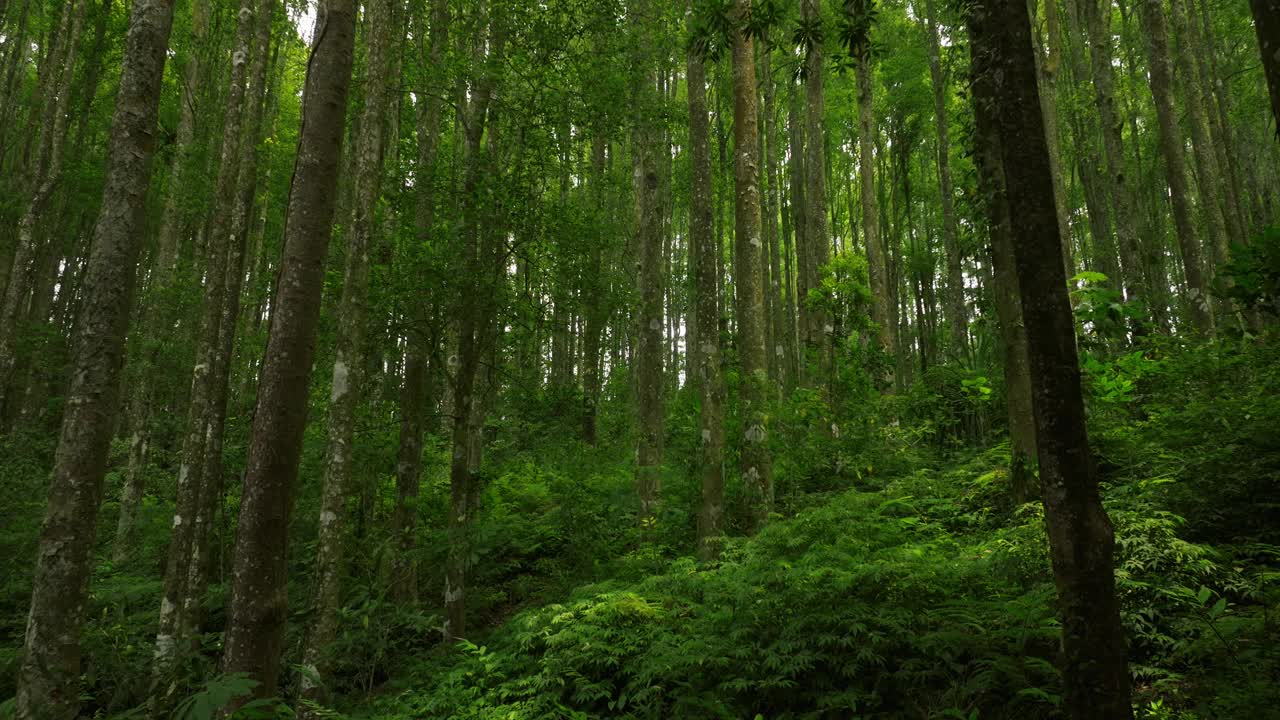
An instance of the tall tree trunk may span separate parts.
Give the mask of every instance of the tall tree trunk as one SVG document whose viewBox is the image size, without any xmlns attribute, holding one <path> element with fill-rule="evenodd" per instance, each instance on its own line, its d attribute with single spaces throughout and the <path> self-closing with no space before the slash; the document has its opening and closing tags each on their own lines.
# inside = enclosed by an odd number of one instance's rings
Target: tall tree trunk
<svg viewBox="0 0 1280 720">
<path fill-rule="evenodd" d="M 827 219 L 826 148 L 823 116 L 825 109 L 823 44 L 819 40 L 807 46 L 804 59 L 804 74 L 806 99 L 805 128 L 806 141 L 805 146 L 805 215 L 808 274 L 807 290 L 821 286 L 823 269 L 830 259 L 830 235 Z M 831 347 L 832 319 L 826 310 L 811 308 L 806 305 L 803 313 L 806 354 L 813 353 L 817 361 L 817 370 L 810 380 L 829 377 L 831 361 Z M 820 28 L 821 16 L 818 0 L 803 0 L 802 11 L 804 21 Z"/>
<path fill-rule="evenodd" d="M 657 521 L 663 447 L 664 417 L 662 332 L 664 327 L 661 213 L 659 197 L 660 172 L 657 148 L 659 137 L 653 119 L 660 98 L 656 95 L 657 79 L 657 60 L 645 49 L 640 54 L 633 102 L 637 112 L 633 134 L 633 155 L 637 221 L 638 287 L 640 300 L 636 315 L 638 339 L 634 361 L 638 427 L 635 478 L 639 503 L 639 522 L 647 535 Z M 648 14 L 652 6 L 648 0 L 636 0 L 629 5 L 629 21 L 638 42 L 643 43 L 642 34 L 648 30 Z"/>
<path fill-rule="evenodd" d="M 956 213 L 954 208 L 950 158 L 950 143 L 948 126 L 946 77 L 943 73 L 936 8 L 933 0 L 925 1 L 930 72 L 931 76 L 937 137 L 937 164 L 943 223 L 943 236 L 947 270 L 946 311 L 950 340 L 950 355 L 955 358 L 964 358 L 968 356 L 967 315 L 961 252 L 959 246 Z"/>
<path fill-rule="evenodd" d="M 876 132 L 873 105 L 872 71 L 869 44 L 861 48 L 855 62 L 858 101 L 860 202 L 864 238 L 872 296 L 872 319 L 876 326 L 877 340 L 884 353 L 892 358 L 896 351 L 896 329 L 891 310 L 894 300 L 890 292 L 888 266 L 880 232 L 880 219 L 874 179 Z"/>
<path fill-rule="evenodd" d="M 583 387 L 582 440 L 590 445 L 595 445 L 597 435 L 596 420 L 601 388 L 601 340 L 608 313 L 602 293 L 603 253 L 603 242 L 598 240 L 590 247 L 588 259 L 589 276 L 586 287 L 586 303 L 584 323 L 582 382 Z M 601 128 L 596 128 L 592 140 L 591 185 L 597 212 L 603 218 L 606 212 L 606 138 Z"/>
<path fill-rule="evenodd" d="M 453 416 L 448 537 L 449 544 L 444 593 L 445 607 L 444 641 L 451 642 L 464 638 L 466 631 L 466 571 L 470 558 L 470 537 L 472 494 L 474 487 L 473 457 L 475 450 L 475 429 L 476 380 L 495 309 L 492 296 L 497 290 L 497 268 L 491 266 L 496 256 L 494 228 L 482 228 L 480 194 L 486 160 L 481 142 L 488 126 L 489 140 L 489 164 L 495 162 L 497 122 L 490 107 L 496 81 L 494 64 L 502 57 L 505 35 L 499 19 L 490 18 L 490 53 L 486 56 L 483 43 L 477 42 L 473 52 L 476 72 L 480 74 L 465 110 L 464 178 L 462 187 L 464 248 L 463 267 L 471 294 L 460 298 L 455 313 L 459 319 L 457 360 L 452 397 Z"/>
<path fill-rule="evenodd" d="M 88 593 L 90 561 L 108 451 L 117 413 L 121 366 L 133 295 L 136 265 L 150 179 L 162 78 L 173 14 L 173 0 L 135 0 L 132 8 L 111 132 L 106 179 L 82 291 L 85 296 L 73 351 L 71 382 L 50 484 L 49 498 L 40 538 L 22 664 L 18 680 L 16 710 L 18 717 L 40 720 L 71 720 L 79 715 L 80 635 Z"/>
<path fill-rule="evenodd" d="M 694 276 L 693 299 L 699 334 L 691 351 L 696 354 L 698 376 L 696 382 L 700 395 L 700 452 L 701 502 L 698 525 L 698 554 L 701 559 L 710 559 L 718 555 L 724 529 L 724 384 L 721 372 L 720 341 L 720 320 L 715 276 L 717 247 L 712 230 L 712 178 L 709 142 L 709 121 L 706 98 L 705 68 L 701 58 L 691 50 L 687 57 L 688 106 L 690 119 L 689 138 L 692 173 L 689 233 Z"/>
<path fill-rule="evenodd" d="M 788 340 L 792 349 L 796 382 L 807 382 L 804 351 L 801 342 L 801 310 L 808 288 L 805 272 L 805 259 L 808 246 L 807 236 L 804 159 L 805 155 L 805 132 L 802 117 L 802 96 L 797 87 L 792 85 L 789 101 L 787 122 L 789 150 L 788 169 L 788 183 L 790 211 L 788 215 L 793 233 L 789 249 L 785 256 L 787 261 L 787 280 L 794 286 L 789 293 Z M 718 112 L 717 123 L 721 120 Z"/>
<path fill-rule="evenodd" d="M 1075 162 L 1085 197 L 1090 239 L 1086 255 L 1088 266 L 1105 274 L 1114 288 L 1123 293 L 1124 281 L 1120 260 L 1110 222 L 1111 208 L 1109 190 L 1114 190 L 1106 178 L 1102 156 L 1097 142 L 1098 130 L 1094 125 L 1092 114 L 1083 111 L 1078 102 L 1072 102 L 1069 111 L 1069 122 L 1076 147 Z M 1066 2 L 1067 31 L 1062 38 L 1067 50 L 1069 85 L 1076 93 L 1089 82 L 1089 72 L 1084 55 L 1083 39 L 1085 35 L 1082 25 L 1083 21 L 1078 0 Z"/>
<path fill-rule="evenodd" d="M 428 424 L 426 416 L 428 389 L 434 368 L 430 367 L 429 358 L 434 349 L 435 332 L 428 333 L 425 323 L 435 320 L 411 310 L 405 362 L 405 372 L 400 402 L 400 432 L 397 456 L 397 498 L 392 529 L 398 540 L 398 551 L 393 561 L 391 594 L 398 602 L 417 602 L 417 577 L 414 559 L 418 495 L 422 462 L 423 434 Z M 417 116 L 418 153 L 416 176 L 420 185 L 415 212 L 415 228 L 419 242 L 426 244 L 432 236 L 437 202 L 434 182 L 440 134 L 442 98 L 446 88 L 437 87 L 422 97 Z M 429 45 L 426 62 L 432 72 L 442 73 L 444 54 L 447 47 L 450 16 L 447 0 L 432 0 L 428 31 Z"/>
<path fill-rule="evenodd" d="M 306 78 L 300 135 L 286 220 L 283 256 L 255 408 L 235 547 L 231 599 L 226 628 L 223 667 L 229 673 L 241 672 L 260 683 L 253 692 L 256 697 L 272 697 L 276 690 L 287 609 L 286 579 L 288 530 L 307 411 L 308 391 L 323 284 L 324 260 L 331 232 L 352 62 L 356 17 L 355 3 L 350 0 L 325 0 L 320 8 Z"/>
<path fill-rule="evenodd" d="M 753 39 L 744 27 L 733 32 L 733 58 L 735 189 L 735 283 L 737 287 L 738 348 L 742 369 L 742 419 L 743 433 L 741 455 L 744 491 L 747 507 L 746 530 L 751 533 L 765 526 L 772 510 L 774 490 L 767 432 L 767 405 L 770 393 L 765 360 L 763 294 L 760 271 L 762 256 L 756 85 Z M 819 204 L 822 198 L 806 197 L 809 213 L 808 240 L 813 251 L 826 250 L 825 203 Z M 734 11 L 740 23 L 751 13 L 751 0 L 735 0 Z M 821 147 L 821 136 L 810 135 L 809 144 Z M 815 191 L 811 167 L 808 191 Z M 815 212 L 824 217 L 821 223 L 811 219 Z M 821 155 L 817 154 L 818 173 L 822 172 Z M 815 132 L 815 124 L 810 120 L 809 131 Z M 809 159 L 812 163 L 816 153 L 809 152 Z"/>
<path fill-rule="evenodd" d="M 1065 708 L 1077 720 L 1128 720 L 1132 715 L 1124 636 L 1114 584 L 1114 532 L 1101 502 L 1087 436 L 1074 324 L 1061 259 L 1058 219 L 1052 200 L 1052 170 L 1043 128 L 1027 7 L 1023 0 L 1001 0 L 984 7 L 974 6 L 970 23 L 978 111 L 991 112 L 999 135 L 1023 315 L 1026 327 L 1045 514 L 1063 631 Z"/>
<path fill-rule="evenodd" d="M 317 554 L 313 575 L 312 611 L 314 615 L 303 653 L 302 700 L 298 717 L 313 717 L 315 713 L 309 703 L 324 700 L 323 683 L 330 668 L 325 652 L 338 633 L 347 495 L 351 487 L 353 450 L 358 402 L 367 363 L 364 356 L 370 270 L 370 254 L 375 245 L 377 203 L 381 189 L 387 116 L 390 109 L 389 83 L 394 0 L 370 0 L 365 3 L 365 27 L 368 35 L 361 129 L 354 150 L 355 179 L 352 226 L 345 259 L 343 289 L 338 311 L 337 344 L 332 372 L 327 453 L 318 524 Z"/>
<path fill-rule="evenodd" d="M 982 66 L 976 64 L 973 91 L 975 126 L 976 163 L 979 171 L 978 181 L 988 220 L 992 282 L 985 286 L 994 289 L 994 301 L 1003 352 L 1006 408 L 1010 439 L 1010 477 L 1015 502 L 1021 504 L 1027 501 L 1033 474 L 1033 463 L 1037 453 L 1034 415 L 1026 330 L 1022 315 L 1019 281 L 1014 256 L 1014 246 L 999 134 L 991 108 L 977 108 L 979 102 L 992 102 L 994 90 L 987 76 L 976 76 Z"/>
<path fill-rule="evenodd" d="M 262 125 L 266 102 L 268 61 L 271 42 L 271 26 L 277 0 L 253 0 L 257 3 L 253 58 L 250 68 L 237 170 L 236 187 L 228 230 L 228 245 L 222 306 L 214 368 L 209 376 L 213 391 L 209 417 L 205 424 L 208 429 L 201 493 L 196 516 L 183 620 L 189 635 L 194 634 L 199 623 L 199 606 L 213 572 L 210 540 L 216 515 L 224 497 L 223 444 L 230 391 L 231 370 L 236 335 L 238 328 L 245 272 L 245 256 L 250 222 L 257 194 L 259 147 L 263 140 Z"/>
<path fill-rule="evenodd" d="M 782 241 L 780 234 L 786 234 L 787 215 L 782 211 L 781 190 L 781 175 L 778 164 L 780 139 L 776 121 L 776 85 L 772 70 L 772 49 L 762 52 L 762 72 L 764 88 L 764 135 L 767 141 L 766 169 L 767 183 L 766 213 L 769 220 L 767 245 L 770 285 L 766 289 L 771 298 L 773 337 L 770 351 L 777 369 L 775 374 L 783 389 L 789 392 L 794 386 L 794 359 L 791 352 L 789 315 L 790 291 L 784 292 L 784 286 L 789 284 L 789 277 L 785 282 L 782 277 L 783 267 L 780 257 Z M 778 228 L 780 217 L 783 229 Z"/>
<path fill-rule="evenodd" d="M 205 287 L 182 453 L 178 472 L 176 505 L 173 519 L 155 649 L 153 673 L 153 717 L 167 715 L 177 690 L 175 673 L 190 640 L 187 612 L 198 601 L 190 594 L 190 563 L 195 546 L 197 518 L 206 484 L 215 480 L 204 476 L 213 430 L 212 424 L 219 415 L 217 381 L 221 326 L 225 305 L 228 256 L 235 241 L 231 237 L 230 221 L 234 206 L 240 156 L 242 120 L 246 78 L 251 49 L 254 14 L 253 0 L 241 0 L 225 105 L 222 141 L 205 267 Z"/>
<path fill-rule="evenodd" d="M 1166 178 L 1170 193 L 1175 228 L 1188 290 L 1188 303 L 1191 323 L 1200 333 L 1211 334 L 1215 328 L 1209 304 L 1209 290 L 1201 259 L 1199 236 L 1192 222 L 1186 167 L 1183 155 L 1183 140 L 1178 125 L 1173 95 L 1173 73 L 1166 20 L 1162 0 L 1137 0 L 1148 51 L 1150 86 L 1154 100 L 1158 124 L 1160 147 L 1165 163 Z"/>
</svg>

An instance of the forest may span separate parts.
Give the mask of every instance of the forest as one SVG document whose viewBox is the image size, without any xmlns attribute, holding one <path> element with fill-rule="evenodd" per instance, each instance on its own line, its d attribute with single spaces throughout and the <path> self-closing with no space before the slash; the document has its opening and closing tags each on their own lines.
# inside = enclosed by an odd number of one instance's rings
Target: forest
<svg viewBox="0 0 1280 720">
<path fill-rule="evenodd" d="M 426 719 L 1268 720 L 1280 710 L 1280 0 L 0 0 L 0 720 Z"/>
</svg>

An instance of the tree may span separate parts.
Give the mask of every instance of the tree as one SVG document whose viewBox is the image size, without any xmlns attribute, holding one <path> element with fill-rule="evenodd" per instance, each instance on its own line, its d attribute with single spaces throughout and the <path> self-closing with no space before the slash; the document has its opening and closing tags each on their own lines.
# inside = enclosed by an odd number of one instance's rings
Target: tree
<svg viewBox="0 0 1280 720">
<path fill-rule="evenodd" d="M 817 0 L 803 0 L 801 7 L 806 36 L 804 61 L 805 105 L 805 215 L 806 267 L 802 270 L 806 280 L 801 286 L 802 299 L 821 284 L 821 276 L 830 258 L 830 242 L 827 218 L 826 160 L 827 152 L 826 134 L 823 125 L 823 115 L 825 110 L 823 34 L 821 14 Z M 817 360 L 817 375 L 825 380 L 830 380 L 832 318 L 821 309 L 802 301 L 806 352 L 814 354 Z"/>
<path fill-rule="evenodd" d="M 692 164 L 692 181 L 690 199 L 690 242 L 692 259 L 694 311 L 697 333 L 692 350 L 696 356 L 696 382 L 701 400 L 699 422 L 701 497 L 698 526 L 699 554 L 705 560 L 718 555 L 720 537 L 724 532 L 724 384 L 721 372 L 720 337 L 720 316 L 716 283 L 716 254 L 719 249 L 713 234 L 712 173 L 709 140 L 709 118 L 707 113 L 705 66 L 697 51 L 690 49 L 687 55 L 686 71 L 689 124 L 690 160 Z"/>
<path fill-rule="evenodd" d="M 325 0 L 318 14 L 312 51 L 308 61 L 302 123 L 287 215 L 283 257 L 270 324 L 271 329 L 261 371 L 235 546 L 231 604 L 227 622 L 223 667 L 229 673 L 243 672 L 259 683 L 253 691 L 258 698 L 275 694 L 287 607 L 286 582 L 288 530 L 307 408 L 307 386 L 310 379 L 323 278 L 323 261 L 331 231 L 354 44 L 356 8 L 350 0 Z"/>
<path fill-rule="evenodd" d="M 57 720 L 79 716 L 80 638 L 88 592 L 90 561 L 110 441 L 117 412 L 121 366 L 132 306 L 136 263 L 155 146 L 155 127 L 173 12 L 173 0 L 135 0 L 131 13 L 112 127 L 107 175 L 83 285 L 86 298 L 77 327 L 68 409 L 63 418 L 40 544 L 16 702 L 18 717 Z"/>
<path fill-rule="evenodd" d="M 338 315 L 339 333 L 332 374 L 329 410 L 329 440 L 319 520 L 319 532 L 312 606 L 315 617 L 304 650 L 303 698 L 315 701 L 322 699 L 323 678 L 327 677 L 326 648 L 335 639 L 338 629 L 347 495 L 350 489 L 357 406 L 365 368 L 365 326 L 367 321 L 370 257 L 375 241 L 377 203 L 382 183 L 387 114 L 390 108 L 388 86 L 391 77 L 392 27 L 397 13 L 394 0 L 372 0 L 365 5 L 368 39 L 363 113 L 360 120 L 360 135 L 355 146 L 355 197 L 349 243 L 346 249 L 342 297 Z"/>
<path fill-rule="evenodd" d="M 732 47 L 734 105 L 735 205 L 734 277 L 736 286 L 736 308 L 738 323 L 738 345 L 743 377 L 742 403 L 743 431 L 741 458 L 742 475 L 748 510 L 746 526 L 750 533 L 767 524 L 772 508 L 774 490 L 768 440 L 767 405 L 769 393 L 764 334 L 765 314 L 761 278 L 762 248 L 759 179 L 759 156 L 754 41 L 748 26 L 751 19 L 751 0 L 735 0 L 733 14 L 734 25 Z M 825 243 L 808 236 L 811 247 Z M 806 197 L 809 208 L 816 202 L 815 198 Z M 808 142 L 821 144 L 821 139 L 810 137 Z"/>
<path fill-rule="evenodd" d="M 872 5 L 870 0 L 847 0 L 845 8 L 850 30 L 847 43 L 854 57 L 857 87 L 858 121 L 858 152 L 860 196 L 863 234 L 866 250 L 872 296 L 872 319 L 876 326 L 877 340 L 885 356 L 896 355 L 896 324 L 892 319 L 891 308 L 895 302 L 891 294 L 885 247 L 881 238 L 879 207 L 875 184 L 875 152 L 877 132 L 873 105 L 872 60 L 871 53 Z"/>
<path fill-rule="evenodd" d="M 1027 341 L 1045 516 L 1063 631 L 1065 704 L 1073 719 L 1131 718 L 1130 687 L 1113 567 L 1114 531 L 1101 501 L 1087 435 L 1074 326 L 1062 263 L 1049 150 L 1046 143 L 1026 4 L 1020 0 L 1003 0 L 969 10 L 974 77 L 993 76 L 975 84 L 975 90 L 991 88 L 991 96 L 976 98 L 978 113 L 989 113 L 1000 139 L 1000 150 Z"/>
<path fill-rule="evenodd" d="M 635 475 L 639 505 L 639 521 L 642 527 L 651 529 L 657 521 L 661 487 L 664 399 L 663 365 L 664 295 L 662 251 L 662 219 L 659 199 L 660 171 L 658 153 L 659 133 L 656 125 L 657 60 L 641 49 L 638 53 L 633 103 L 637 115 L 634 121 L 632 144 L 637 218 L 636 245 L 638 251 L 637 278 L 640 299 L 636 316 L 635 381 L 639 434 L 637 442 Z M 652 25 L 653 4 L 647 0 L 635 0 L 628 4 L 628 15 L 638 48 L 644 47 L 643 32 Z M 750 92 L 754 94 L 754 77 Z"/>
<path fill-rule="evenodd" d="M 217 399 L 221 398 L 218 369 L 223 312 L 227 297 L 228 258 L 234 243 L 230 233 L 242 139 L 242 118 L 255 15 L 252 0 L 241 0 L 236 29 L 236 41 L 231 60 L 218 171 L 204 266 L 205 283 L 184 439 L 177 481 L 177 497 L 165 576 L 165 587 L 160 608 L 154 667 L 155 682 L 161 691 L 154 696 L 156 717 L 167 715 L 176 688 L 174 670 L 186 651 L 191 631 L 190 613 L 197 602 L 190 582 L 191 564 L 197 541 L 197 520 L 206 486 L 216 480 L 205 475 L 212 435 L 221 431 L 213 427 L 220 417 Z"/>
</svg>

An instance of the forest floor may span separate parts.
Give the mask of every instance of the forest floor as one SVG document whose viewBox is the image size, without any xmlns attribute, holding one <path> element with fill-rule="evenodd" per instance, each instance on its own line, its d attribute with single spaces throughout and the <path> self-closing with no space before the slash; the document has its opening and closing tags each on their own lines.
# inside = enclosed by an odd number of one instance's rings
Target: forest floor
<svg viewBox="0 0 1280 720">
<path fill-rule="evenodd" d="M 1062 715 L 1057 659 L 1059 631 L 1040 504 L 1010 502 L 1007 446 L 945 449 L 905 443 L 894 457 L 879 456 L 885 472 L 867 466 L 845 475 L 852 488 L 798 493 L 784 501 L 787 513 L 754 538 L 732 540 L 718 562 L 701 564 L 660 547 L 632 548 L 607 565 L 604 578 L 527 608 L 456 652 L 426 654 L 394 673 L 381 700 L 357 711 L 385 717 L 514 718 L 819 718 L 1048 718 Z M 1274 495 L 1280 476 L 1280 396 L 1273 348 L 1202 347 L 1140 353 L 1090 367 L 1091 417 L 1106 504 L 1117 532 L 1117 577 L 1139 718 L 1280 718 L 1280 552 Z"/>
<path fill-rule="evenodd" d="M 672 403 L 664 512 L 651 542 L 643 542 L 631 521 L 632 469 L 624 443 L 588 449 L 560 430 L 510 417 L 488 453 L 483 498 L 472 541 L 470 641 L 451 648 L 439 645 L 440 609 L 425 594 L 421 606 L 401 606 L 385 598 L 388 540 L 374 536 L 353 544 L 340 638 L 333 648 L 332 717 L 537 719 L 548 718 L 1061 718 L 1053 587 L 1040 504 L 1012 502 L 1007 445 L 993 439 L 969 444 L 938 428 L 956 426 L 931 410 L 938 398 L 926 389 L 846 417 L 840 438 L 814 432 L 813 399 L 798 393 L 777 415 L 778 515 L 757 537 L 731 537 L 718 561 L 700 564 L 690 557 L 697 492 L 690 448 L 677 441 L 697 415 L 687 401 Z M 1092 440 L 1117 538 L 1117 574 L 1139 718 L 1194 720 L 1280 718 L 1280 505 L 1272 501 L 1280 479 L 1280 345 L 1176 347 L 1172 342 L 1086 366 Z M 169 504 L 157 496 L 146 504 L 145 552 L 135 565 L 113 567 L 108 540 L 101 541 L 85 638 L 85 686 L 99 717 L 124 717 L 146 695 Z M 18 655 L 29 560 L 38 524 L 30 519 L 0 527 L 0 668 L 7 683 Z M 5 506 L 37 519 L 40 495 L 31 483 L 46 447 L 30 437 L 9 440 L 0 469 Z M 422 587 L 438 587 L 445 556 L 444 519 L 447 477 L 430 470 L 423 490 Z M 206 599 L 204 651 L 191 665 L 195 698 L 212 698 L 234 684 L 214 672 L 226 589 L 217 584 Z M 307 576 L 315 535 L 300 515 L 291 575 L 290 667 L 307 624 Z M 428 467 L 446 467 L 439 442 L 428 450 Z M 890 410 L 913 422 L 877 423 Z M 111 527 L 113 503 L 100 522 Z M 301 506 L 316 502 L 304 488 Z"/>
</svg>

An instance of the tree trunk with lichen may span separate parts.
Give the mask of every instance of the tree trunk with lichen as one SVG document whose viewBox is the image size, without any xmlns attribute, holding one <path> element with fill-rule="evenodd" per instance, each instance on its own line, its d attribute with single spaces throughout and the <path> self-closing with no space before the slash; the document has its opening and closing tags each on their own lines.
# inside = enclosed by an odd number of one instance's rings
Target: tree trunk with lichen
<svg viewBox="0 0 1280 720">
<path fill-rule="evenodd" d="M 638 428 L 635 480 L 639 506 L 639 523 L 646 537 L 657 521 L 663 444 L 664 389 L 663 376 L 664 283 L 663 278 L 660 188 L 659 134 L 654 125 L 657 103 L 657 60 L 642 49 L 637 60 L 639 64 L 633 102 L 637 114 L 634 120 L 632 150 L 636 212 L 637 284 L 640 299 L 635 318 L 637 338 L 634 361 Z M 631 28 L 638 36 L 645 31 L 651 4 L 648 0 L 634 0 L 628 9 Z"/>
<path fill-rule="evenodd" d="M 113 120 L 102 205 L 95 225 L 88 264 L 81 286 L 84 297 L 74 345 L 70 386 L 49 488 L 49 498 L 41 533 L 15 708 L 18 717 L 36 720 L 71 720 L 79 715 L 80 636 L 88 594 L 91 555 L 109 448 L 117 413 L 121 370 L 133 296 L 134 282 L 156 138 L 154 133 L 173 12 L 173 0 L 135 0 L 131 12 Z"/>
<path fill-rule="evenodd" d="M 742 368 L 742 427 L 741 466 L 747 513 L 745 523 L 748 534 L 757 531 L 768 522 L 773 502 L 772 464 L 768 444 L 767 404 L 770 396 L 765 355 L 763 293 L 760 270 L 763 259 L 761 228 L 756 80 L 753 38 L 744 28 L 734 31 L 732 56 L 734 107 L 735 205 L 734 269 L 739 357 Z M 735 0 L 734 13 L 740 24 L 751 12 L 751 0 Z M 809 217 L 810 248 L 826 244 L 811 235 L 817 228 L 825 229 L 825 223 L 816 223 Z M 815 198 L 806 195 L 807 209 L 825 217 L 824 205 L 814 211 Z M 809 143 L 821 146 L 821 141 L 810 134 Z"/>
<path fill-rule="evenodd" d="M 253 697 L 271 697 L 276 693 L 287 608 L 286 592 L 288 531 L 298 471 L 324 275 L 324 260 L 331 232 L 353 54 L 357 7 L 351 0 L 324 0 L 321 5 L 305 82 L 301 129 L 286 220 L 286 232 L 267 348 L 263 360 L 246 467 L 234 556 L 230 606 L 226 625 L 223 670 L 229 673 L 244 673 L 257 683 Z"/>
<path fill-rule="evenodd" d="M 1026 502 L 1029 496 L 1036 453 L 1035 424 L 1028 358 L 1026 326 L 1023 322 L 1018 277 L 1015 264 L 1012 231 L 999 135 L 992 107 L 995 96 L 994 85 L 981 65 L 976 65 L 971 88 L 975 122 L 974 140 L 979 190 L 987 217 L 991 271 L 990 281 L 983 285 L 994 290 L 994 303 L 1003 353 L 1006 411 L 1010 440 L 1010 477 L 1014 501 L 1019 504 Z"/>
<path fill-rule="evenodd" d="M 1088 440 L 1073 317 L 1068 298 L 1052 189 L 1052 171 L 1038 98 L 1037 73 L 1030 36 L 1030 20 L 1024 0 L 1003 0 L 970 8 L 971 51 L 975 85 L 987 85 L 991 91 L 975 90 L 978 113 L 988 113 L 999 142 L 1022 311 L 1026 330 L 1045 517 L 1062 626 L 1064 707 L 1075 720 L 1128 720 L 1132 717 L 1124 635 L 1114 583 L 1114 532 L 1101 500 Z"/>
<path fill-rule="evenodd" d="M 231 223 L 240 158 L 242 115 L 254 17 L 253 0 L 241 0 L 224 113 L 224 127 L 205 264 L 205 288 L 186 424 L 177 481 L 177 497 L 168 552 L 153 667 L 153 716 L 167 715 L 178 689 L 175 672 L 187 650 L 191 629 L 185 613 L 199 601 L 191 597 L 190 566 L 196 535 L 196 522 L 206 481 L 212 480 L 204 476 L 213 428 L 209 425 L 218 415 L 215 406 L 219 395 L 216 386 L 220 334 L 225 302 L 228 256 L 232 252 Z"/>
<path fill-rule="evenodd" d="M 716 255 L 719 250 L 712 230 L 712 173 L 709 140 L 709 118 L 707 109 L 705 65 L 695 52 L 690 51 L 687 57 L 687 67 L 690 155 L 692 166 L 689 237 L 694 280 L 693 301 L 698 331 L 694 346 L 688 349 L 696 355 L 697 385 L 701 400 L 699 421 L 700 435 L 699 471 L 701 479 L 701 501 L 698 523 L 698 556 L 703 559 L 713 559 L 719 552 L 724 526 L 724 381 L 721 373 L 720 318 L 716 285 Z"/>
<path fill-rule="evenodd" d="M 351 488 L 353 446 L 360 391 L 367 361 L 364 357 L 370 271 L 370 255 L 375 243 L 377 201 L 380 196 L 389 97 L 393 8 L 394 0 L 369 0 L 365 5 L 368 38 L 363 110 L 354 155 L 355 178 L 353 215 L 344 265 L 343 289 L 338 310 L 337 344 L 332 372 L 329 405 L 328 445 L 318 521 L 317 556 L 313 572 L 312 601 L 313 618 L 303 651 L 302 701 L 298 717 L 315 716 L 310 704 L 324 701 L 329 667 L 326 651 L 338 633 L 347 495 Z"/>
</svg>

